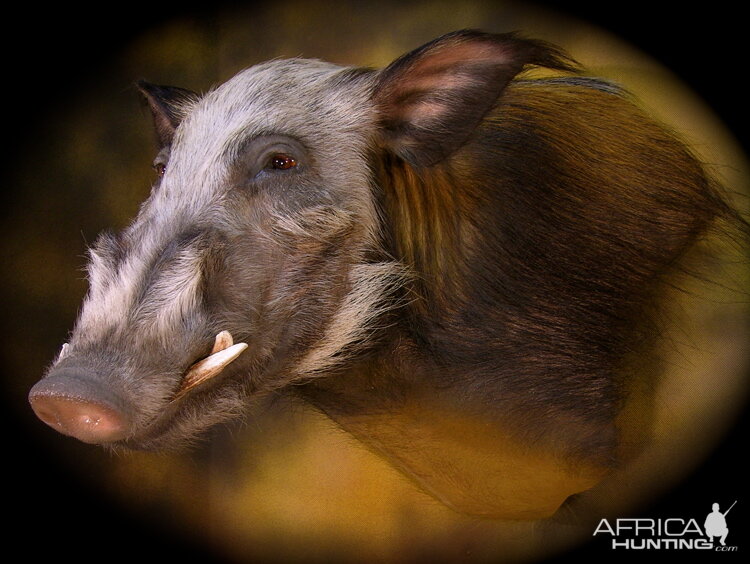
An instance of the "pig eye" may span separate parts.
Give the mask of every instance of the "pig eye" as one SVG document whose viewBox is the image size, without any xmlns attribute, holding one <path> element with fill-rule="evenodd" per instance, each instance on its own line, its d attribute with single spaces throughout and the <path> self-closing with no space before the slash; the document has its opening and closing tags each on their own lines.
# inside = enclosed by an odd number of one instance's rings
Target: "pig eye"
<svg viewBox="0 0 750 564">
<path fill-rule="evenodd" d="M 269 167 L 276 170 L 288 170 L 296 167 L 298 163 L 295 158 L 287 154 L 274 154 L 269 162 Z"/>
<path fill-rule="evenodd" d="M 168 147 L 161 150 L 154 160 L 152 166 L 158 177 L 160 180 L 162 176 L 163 177 L 167 169 L 167 164 L 169 160 L 169 152 Z"/>
<path fill-rule="evenodd" d="M 292 137 L 278 134 L 269 134 L 249 138 L 237 150 L 228 155 L 241 178 L 261 182 L 271 182 L 280 181 L 288 175 L 293 175 L 305 171 L 309 162 L 307 151 L 300 141 Z"/>
</svg>

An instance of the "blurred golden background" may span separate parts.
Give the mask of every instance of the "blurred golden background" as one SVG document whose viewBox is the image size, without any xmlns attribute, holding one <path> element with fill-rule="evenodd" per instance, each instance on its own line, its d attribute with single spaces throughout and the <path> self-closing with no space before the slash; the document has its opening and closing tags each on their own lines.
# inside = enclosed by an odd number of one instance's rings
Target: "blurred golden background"
<svg viewBox="0 0 750 564">
<path fill-rule="evenodd" d="M 530 523 L 486 523 L 462 517 L 439 505 L 315 411 L 283 399 L 254 407 L 244 424 L 216 431 L 204 447 L 185 455 L 127 454 L 116 456 L 58 435 L 34 419 L 24 397 L 66 338 L 86 289 L 83 271 L 85 249 L 102 229 L 123 229 L 149 191 L 154 144 L 149 117 L 139 104 L 133 82 L 139 78 L 202 92 L 229 78 L 244 67 L 272 58 L 296 56 L 319 58 L 345 65 L 384 66 L 397 56 L 447 31 L 468 27 L 497 32 L 516 30 L 563 46 L 583 65 L 587 75 L 604 77 L 626 86 L 656 118 L 675 128 L 733 192 L 748 194 L 748 165 L 738 144 L 707 106 L 664 67 L 634 47 L 593 25 L 529 3 L 482 0 L 381 1 L 318 1 L 280 0 L 265 4 L 244 4 L 165 19 L 128 37 L 107 61 L 106 69 L 82 85 L 54 84 L 49 90 L 64 89 L 66 103 L 25 142 L 22 154 L 5 168 L 4 184 L 13 193 L 3 217 L 2 255 L 4 272 L 3 393 L 25 448 L 42 456 L 43 464 L 26 470 L 50 481 L 60 474 L 106 506 L 207 548 L 214 557 L 234 562 L 287 561 L 419 562 L 427 560 L 484 562 L 535 561 L 569 545 L 538 547 L 529 541 L 535 529 Z M 643 491 L 641 503 L 691 472 L 721 439 L 744 407 L 749 335 L 747 301 L 720 287 L 701 287 L 702 300 L 680 303 L 679 308 L 689 319 L 679 326 L 669 375 L 658 399 L 668 407 L 658 422 L 661 454 L 644 462 L 646 475 L 659 474 L 667 479 Z M 23 524 L 32 529 L 48 518 L 64 524 L 67 511 L 52 500 L 34 497 L 36 519 Z M 720 265 L 723 284 L 747 288 L 747 278 L 736 255 Z M 638 504 L 625 493 L 622 503 L 637 514 Z"/>
</svg>

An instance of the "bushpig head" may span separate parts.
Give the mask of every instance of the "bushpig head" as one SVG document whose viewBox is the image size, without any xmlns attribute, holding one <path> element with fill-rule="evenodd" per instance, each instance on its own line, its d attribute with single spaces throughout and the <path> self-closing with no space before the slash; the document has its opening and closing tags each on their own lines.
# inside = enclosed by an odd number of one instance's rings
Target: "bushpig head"
<svg viewBox="0 0 750 564">
<path fill-rule="evenodd" d="M 160 149 L 154 164 L 158 178 L 134 222 L 119 235 L 103 234 L 91 248 L 88 267 L 89 289 L 74 330 L 46 375 L 29 393 L 35 414 L 58 431 L 87 442 L 138 448 L 159 448 L 184 443 L 209 426 L 242 413 L 250 396 L 329 373 L 375 340 L 384 313 L 395 308 L 407 268 L 382 250 L 383 237 L 373 159 L 385 152 L 424 168 L 439 162 L 462 144 L 493 104 L 508 81 L 528 63 L 567 68 L 560 53 L 540 43 L 506 35 L 460 32 L 443 37 L 402 57 L 382 71 L 341 67 L 313 60 L 278 60 L 250 68 L 202 96 L 183 89 L 138 83 L 153 115 Z"/>
<path fill-rule="evenodd" d="M 39 418 L 62 432 L 91 443 L 117 443 L 149 448 L 178 444 L 206 427 L 242 411 L 246 395 L 286 385 L 292 380 L 324 370 L 360 334 L 382 301 L 394 271 L 388 263 L 366 262 L 365 252 L 373 246 L 377 228 L 366 158 L 376 118 L 369 99 L 372 77 L 319 62 L 294 60 L 270 63 L 247 70 L 203 97 L 181 89 L 138 84 L 153 113 L 160 150 L 154 164 L 158 178 L 134 222 L 121 235 L 102 234 L 90 251 L 88 270 L 90 288 L 75 328 L 46 377 L 31 390 L 30 401 Z"/>
</svg>

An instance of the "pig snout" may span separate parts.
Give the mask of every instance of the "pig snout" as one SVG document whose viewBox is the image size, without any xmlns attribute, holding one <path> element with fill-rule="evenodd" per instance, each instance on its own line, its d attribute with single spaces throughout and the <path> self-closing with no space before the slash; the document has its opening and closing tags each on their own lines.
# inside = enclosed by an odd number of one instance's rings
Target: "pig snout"
<svg viewBox="0 0 750 564">
<path fill-rule="evenodd" d="M 32 408 L 39 419 L 59 432 L 76 438 L 87 443 L 105 443 L 117 441 L 125 437 L 130 426 L 130 419 L 115 397 L 89 375 L 85 369 L 71 368 L 67 367 L 51 371 L 48 376 L 37 383 L 30 391 L 29 398 Z"/>
<path fill-rule="evenodd" d="M 92 444 L 114 443 L 126 439 L 130 441 L 143 435 L 145 429 L 142 419 L 150 419 L 149 424 L 154 423 L 154 418 L 146 416 L 130 401 L 122 391 L 124 376 L 102 372 L 101 366 L 76 358 L 68 358 L 69 345 L 65 343 L 56 362 L 47 375 L 30 390 L 28 399 L 37 417 L 58 432 Z M 169 392 L 164 407 L 180 406 L 186 396 L 198 393 L 225 372 L 225 368 L 239 357 L 248 347 L 247 343 L 235 343 L 230 332 L 225 330 L 217 334 L 210 354 L 189 365 L 175 389 Z"/>
</svg>

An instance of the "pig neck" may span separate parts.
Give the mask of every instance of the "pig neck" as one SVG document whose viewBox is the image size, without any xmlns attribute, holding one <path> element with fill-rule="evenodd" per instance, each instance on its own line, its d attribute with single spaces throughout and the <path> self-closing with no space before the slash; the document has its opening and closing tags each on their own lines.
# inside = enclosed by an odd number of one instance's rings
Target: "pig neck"
<svg viewBox="0 0 750 564">
<path fill-rule="evenodd" d="M 554 445 L 522 441 L 510 425 L 467 398 L 466 392 L 449 385 L 436 386 L 439 369 L 427 360 L 420 360 L 412 343 L 400 336 L 397 344 L 386 348 L 381 355 L 363 362 L 342 373 L 319 379 L 299 389 L 305 399 L 320 409 L 377 455 L 383 458 L 420 489 L 452 509 L 467 515 L 497 519 L 539 519 L 551 516 L 569 496 L 593 487 L 609 471 L 602 466 L 574 460 L 555 450 Z"/>
<path fill-rule="evenodd" d="M 420 171 L 395 158 L 380 170 L 381 204 L 384 217 L 388 217 L 386 251 L 416 273 L 403 301 L 407 305 L 395 312 L 396 320 L 388 319 L 379 350 L 331 376 L 317 379 L 298 390 L 308 400 L 433 497 L 459 512 L 477 516 L 508 519 L 530 519 L 547 517 L 556 511 L 568 496 L 590 488 L 609 470 L 602 464 L 579 461 L 555 445 L 555 440 L 524 440 L 516 422 L 496 416 L 504 407 L 485 402 L 480 386 L 471 394 L 471 366 L 480 361 L 475 349 L 487 349 L 481 335 L 484 319 L 473 319 L 471 281 L 476 260 L 486 260 L 481 251 L 483 234 L 476 224 L 481 188 L 462 182 L 462 172 L 455 162 Z M 586 425 L 573 422 L 568 426 L 590 436 L 599 429 L 580 428 Z M 459 344 L 451 327 L 466 328 L 461 337 L 471 342 Z"/>
<path fill-rule="evenodd" d="M 394 157 L 385 157 L 380 163 L 382 167 L 378 175 L 383 216 L 390 219 L 385 226 L 386 250 L 415 272 L 412 290 L 419 296 L 412 307 L 420 315 L 448 309 L 453 301 L 464 294 L 461 286 L 470 278 L 471 256 L 481 240 L 481 234 L 471 220 L 479 203 L 480 197 L 470 182 L 463 181 L 460 168 L 449 162 L 426 169 L 416 169 L 405 162 Z"/>
</svg>

